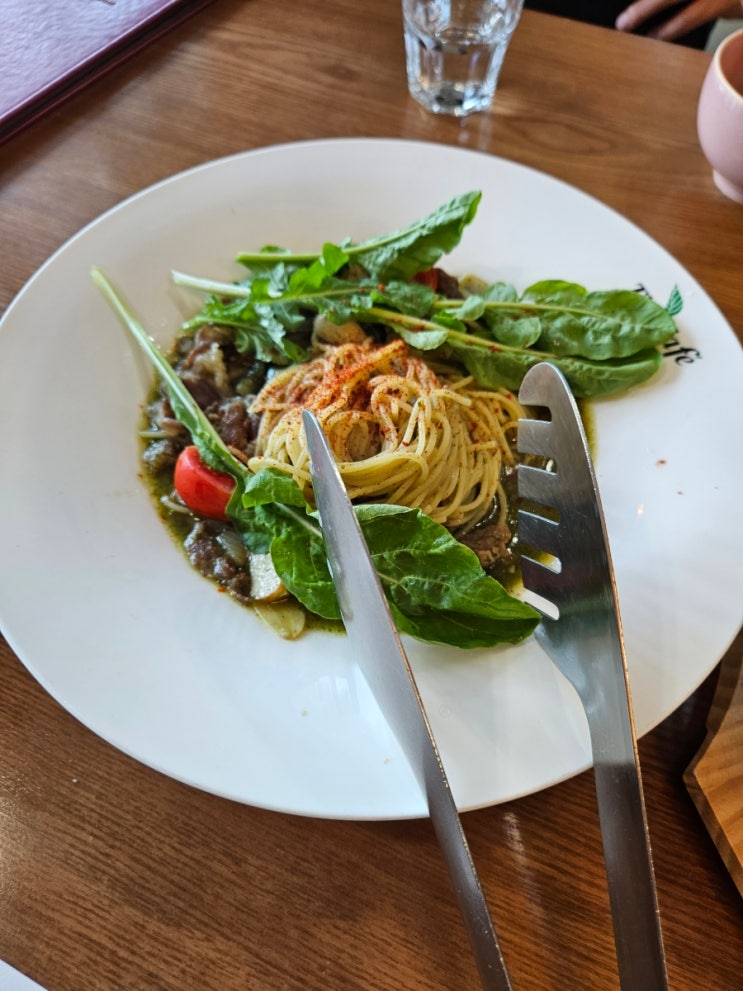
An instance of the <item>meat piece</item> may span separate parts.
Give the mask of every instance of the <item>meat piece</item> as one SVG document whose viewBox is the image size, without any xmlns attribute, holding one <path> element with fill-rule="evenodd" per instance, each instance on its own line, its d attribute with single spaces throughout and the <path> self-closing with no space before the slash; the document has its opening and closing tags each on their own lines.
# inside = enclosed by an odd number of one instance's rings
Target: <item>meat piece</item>
<svg viewBox="0 0 743 991">
<path fill-rule="evenodd" d="M 255 359 L 250 355 L 240 354 L 231 349 L 227 354 L 226 360 L 229 379 L 236 394 L 246 398 L 251 397 L 261 389 L 265 382 L 268 366 L 266 362 Z"/>
<path fill-rule="evenodd" d="M 203 575 L 220 583 L 224 583 L 234 578 L 240 570 L 238 565 L 229 557 L 218 538 L 225 528 L 218 521 L 204 520 L 198 520 L 194 525 L 184 541 L 184 548 L 191 564 Z"/>
<path fill-rule="evenodd" d="M 190 562 L 199 572 L 208 577 L 213 575 L 215 562 L 217 558 L 223 555 L 223 551 L 216 539 L 216 535 L 208 522 L 201 520 L 196 522 L 194 526 L 184 541 L 184 547 Z"/>
<path fill-rule="evenodd" d="M 178 371 L 182 380 L 202 410 L 220 398 L 225 398 L 232 393 L 222 352 L 218 343 L 212 342 L 202 350 L 194 349 Z"/>
<path fill-rule="evenodd" d="M 437 278 L 437 287 L 440 294 L 451 299 L 459 299 L 463 298 L 458 279 L 440 268 L 436 268 Z"/>
<path fill-rule="evenodd" d="M 250 604 L 253 600 L 251 594 L 251 577 L 245 570 L 238 570 L 234 576 L 225 585 L 227 592 L 238 601 L 244 604 Z"/>
<path fill-rule="evenodd" d="M 264 384 L 267 366 L 265 362 L 258 361 L 250 354 L 240 354 L 232 343 L 229 331 L 225 328 L 207 326 L 199 329 L 193 339 L 187 338 L 188 348 L 179 349 L 179 360 L 175 367 L 179 375 L 200 407 L 204 410 L 220 400 L 257 391 Z"/>
<path fill-rule="evenodd" d="M 497 562 L 507 559 L 510 555 L 511 529 L 503 524 L 486 524 L 477 527 L 459 539 L 464 544 L 474 551 L 477 555 L 483 568 L 487 569 L 491 567 Z"/>
<path fill-rule="evenodd" d="M 214 560 L 212 576 L 220 583 L 227 583 L 233 579 L 239 570 L 233 561 L 227 555 L 222 554 Z"/>
<path fill-rule="evenodd" d="M 205 409 L 220 398 L 221 394 L 210 379 L 201 376 L 197 373 L 187 371 L 181 374 L 181 378 L 199 407 Z"/>
<path fill-rule="evenodd" d="M 157 473 L 167 468 L 173 468 L 183 445 L 172 438 L 164 438 L 153 441 L 143 450 L 142 459 L 152 473 Z"/>
<path fill-rule="evenodd" d="M 257 415 L 249 413 L 248 408 L 254 397 L 250 396 L 245 398 L 237 397 L 219 401 L 212 404 L 206 409 L 206 415 L 215 428 L 226 445 L 232 449 L 252 453 L 251 443 L 255 438 L 258 429 L 259 419 Z"/>
<path fill-rule="evenodd" d="M 166 395 L 162 395 L 148 405 L 146 412 L 150 428 L 154 431 L 161 431 L 170 438 L 178 439 L 185 443 L 189 436 L 188 431 L 174 416 L 170 401 Z"/>
<path fill-rule="evenodd" d="M 244 604 L 252 602 L 250 574 L 229 556 L 218 538 L 224 531 L 223 525 L 214 521 L 198 520 L 184 541 L 184 547 L 190 562 L 202 575 L 218 583 L 226 592 Z"/>
<path fill-rule="evenodd" d="M 186 336 L 180 339 L 179 345 L 182 349 L 180 353 L 182 358 L 180 365 L 183 370 L 190 368 L 199 357 L 211 349 L 212 345 L 222 346 L 228 344 L 232 338 L 228 328 L 211 325 L 206 325 L 199 328 L 192 338 Z"/>
</svg>

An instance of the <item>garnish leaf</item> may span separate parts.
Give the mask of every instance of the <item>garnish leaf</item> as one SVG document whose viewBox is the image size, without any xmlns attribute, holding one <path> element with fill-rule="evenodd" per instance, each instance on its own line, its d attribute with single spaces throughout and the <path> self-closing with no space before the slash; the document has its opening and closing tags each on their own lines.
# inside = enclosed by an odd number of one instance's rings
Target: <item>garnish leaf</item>
<svg viewBox="0 0 743 991">
<path fill-rule="evenodd" d="M 482 196 L 481 192 L 475 191 L 455 197 L 425 217 L 400 230 L 372 238 L 358 244 L 344 243 L 342 247 L 350 260 L 362 266 L 373 278 L 385 281 L 396 279 L 408 281 L 416 274 L 434 266 L 443 255 L 449 253 L 459 243 L 464 229 L 474 218 Z M 302 266 L 313 262 L 318 256 L 311 254 L 293 254 L 283 249 L 272 248 L 256 253 L 240 253 L 236 260 L 253 271 L 263 270 L 273 262 Z"/>
<path fill-rule="evenodd" d="M 475 553 L 455 539 L 446 529 L 418 510 L 394 506 L 373 504 L 357 506 L 356 514 L 399 630 L 418 638 L 464 648 L 487 647 L 499 643 L 521 641 L 532 632 L 541 618 L 530 606 L 509 595 L 499 583 L 484 572 Z"/>
<path fill-rule="evenodd" d="M 474 218 L 482 196 L 481 192 L 471 192 L 452 199 L 427 216 L 402 230 L 374 238 L 348 249 L 349 255 L 372 275 L 382 280 L 397 279 L 408 281 L 419 272 L 433 267 L 442 256 L 452 251 L 460 241 L 464 229 Z"/>
<path fill-rule="evenodd" d="M 419 510 L 380 504 L 362 504 L 354 508 L 398 629 L 421 640 L 465 648 L 484 647 L 517 642 L 530 635 L 540 618 L 529 605 L 511 597 L 497 581 L 484 572 L 476 555 Z M 275 569 L 288 589 L 308 610 L 331 620 L 341 616 L 326 559 L 322 535 L 311 508 L 305 504 L 299 487 L 289 475 L 270 467 L 256 474 L 241 494 L 241 507 L 229 508 L 250 547 L 260 533 L 260 541 L 254 550 L 270 551 Z M 272 495 L 285 501 L 281 506 L 271 502 Z"/>
<path fill-rule="evenodd" d="M 543 280 L 528 287 L 521 295 L 508 283 L 481 284 L 463 299 L 449 299 L 409 280 L 458 243 L 465 225 L 474 217 L 481 194 L 469 193 L 453 199 L 410 227 L 357 244 L 324 245 L 321 254 L 299 255 L 275 248 L 238 258 L 261 275 L 236 286 L 209 284 L 215 295 L 190 325 L 208 321 L 232 326 L 240 350 L 252 347 L 275 363 L 298 360 L 299 347 L 288 335 L 308 313 L 323 313 L 338 324 L 351 320 L 385 326 L 419 351 L 435 352 L 438 358 L 459 360 L 482 386 L 517 389 L 528 367 L 545 360 L 560 366 L 577 397 L 588 398 L 626 390 L 652 376 L 661 364 L 658 348 L 677 334 L 672 314 L 683 305 L 677 290 L 664 308 L 645 295 L 629 290 L 588 292 L 583 286 L 562 280 Z M 348 261 L 365 268 L 370 278 L 346 277 Z M 178 275 L 176 281 L 198 288 L 207 288 L 200 280 Z"/>
<path fill-rule="evenodd" d="M 525 348 L 507 347 L 473 335 L 449 334 L 446 346 L 466 368 L 479 384 L 489 388 L 505 387 L 517 391 L 527 370 L 539 362 L 548 361 L 562 370 L 576 398 L 594 398 L 626 390 L 650 378 L 660 367 L 662 356 L 656 349 L 650 348 L 624 358 L 597 361 L 575 356 L 560 356 Z"/>
<path fill-rule="evenodd" d="M 248 470 L 231 453 L 171 365 L 119 295 L 101 269 L 93 267 L 91 274 L 93 280 L 119 317 L 122 323 L 150 361 L 163 381 L 175 416 L 189 431 L 193 442 L 203 460 L 212 468 L 229 473 L 234 477 L 242 475 Z"/>
</svg>

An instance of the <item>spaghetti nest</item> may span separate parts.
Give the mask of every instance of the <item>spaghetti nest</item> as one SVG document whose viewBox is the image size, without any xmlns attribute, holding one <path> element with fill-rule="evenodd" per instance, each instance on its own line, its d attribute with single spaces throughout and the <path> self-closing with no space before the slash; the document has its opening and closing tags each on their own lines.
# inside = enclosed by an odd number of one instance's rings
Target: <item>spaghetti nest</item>
<svg viewBox="0 0 743 991">
<path fill-rule="evenodd" d="M 312 503 L 309 459 L 302 423 L 302 409 L 309 409 L 317 415 L 337 461 L 351 500 L 383 502 L 417 508 L 449 529 L 472 525 L 497 510 L 500 523 L 506 518 L 506 502 L 501 480 L 503 465 L 516 463 L 507 435 L 524 411 L 511 392 L 472 388 L 472 377 L 458 377 L 452 369 L 435 372 L 426 362 L 412 354 L 402 339 L 377 347 L 369 340 L 322 347 L 319 356 L 279 372 L 265 385 L 252 404 L 251 411 L 262 415 L 254 456 L 248 464 L 253 472 L 271 466 L 290 473 Z"/>
</svg>

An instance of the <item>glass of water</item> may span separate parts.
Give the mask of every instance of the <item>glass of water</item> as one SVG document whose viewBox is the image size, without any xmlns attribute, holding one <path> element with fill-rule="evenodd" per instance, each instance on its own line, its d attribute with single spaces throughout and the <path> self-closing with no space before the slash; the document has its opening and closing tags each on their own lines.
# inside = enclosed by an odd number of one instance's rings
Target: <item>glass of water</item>
<svg viewBox="0 0 743 991">
<path fill-rule="evenodd" d="M 463 116 L 486 109 L 492 102 L 497 82 L 508 44 L 521 14 L 523 0 L 402 0 L 408 85 L 410 93 L 424 108 L 435 113 Z"/>
</svg>

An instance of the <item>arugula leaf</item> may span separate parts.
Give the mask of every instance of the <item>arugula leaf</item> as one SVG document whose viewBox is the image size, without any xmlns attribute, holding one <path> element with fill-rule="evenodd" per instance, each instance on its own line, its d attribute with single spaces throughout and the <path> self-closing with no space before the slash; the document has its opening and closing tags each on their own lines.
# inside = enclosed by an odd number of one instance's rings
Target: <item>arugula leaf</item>
<svg viewBox="0 0 743 991">
<path fill-rule="evenodd" d="M 240 352 L 253 351 L 258 359 L 276 364 L 283 364 L 306 360 L 307 354 L 286 334 L 297 329 L 304 321 L 306 308 L 319 312 L 331 305 L 335 294 L 352 292 L 351 284 L 336 280 L 335 273 L 347 263 L 347 256 L 340 247 L 326 243 L 321 254 L 304 268 L 289 268 L 282 262 L 252 280 L 231 284 L 191 277 L 176 271 L 172 276 L 176 284 L 212 293 L 199 313 L 183 325 L 186 331 L 211 323 L 232 327 L 235 346 Z"/>
<path fill-rule="evenodd" d="M 476 191 L 456 196 L 425 217 L 400 230 L 372 238 L 358 244 L 345 243 L 342 247 L 349 259 L 362 266 L 373 278 L 385 281 L 393 279 L 408 281 L 417 273 L 432 267 L 445 254 L 450 252 L 459 243 L 463 230 L 474 218 L 482 196 L 482 192 Z M 257 253 L 240 253 L 236 260 L 256 273 L 276 263 L 303 266 L 317 259 L 316 254 L 293 254 L 282 249 L 271 248 Z"/>
<path fill-rule="evenodd" d="M 298 269 L 286 282 L 283 291 L 279 286 L 279 280 L 263 278 L 236 284 L 222 283 L 202 279 L 178 272 L 171 273 L 176 284 L 213 293 L 201 311 L 184 325 L 187 330 L 210 323 L 232 327 L 235 344 L 240 351 L 255 350 L 258 357 L 276 363 L 303 360 L 305 356 L 295 354 L 301 349 L 284 335 L 304 320 L 306 312 L 323 313 L 337 325 L 353 320 L 363 323 L 383 324 L 403 335 L 416 335 L 415 346 L 426 349 L 437 346 L 446 340 L 446 325 L 464 329 L 464 324 L 456 317 L 442 312 L 434 322 L 426 318 L 434 309 L 436 295 L 428 286 L 394 280 L 385 284 L 350 281 L 329 274 L 323 279 L 306 280 L 301 277 L 306 270 Z M 430 332 L 433 336 L 417 338 L 420 332 Z"/>
<path fill-rule="evenodd" d="M 559 356 L 526 348 L 509 347 L 472 334 L 458 334 L 450 333 L 447 338 L 446 350 L 456 356 L 478 383 L 488 388 L 503 387 L 517 391 L 526 372 L 534 365 L 546 360 L 562 370 L 576 398 L 595 398 L 628 389 L 650 378 L 660 367 L 662 356 L 656 349 L 650 348 L 624 358 L 596 361 L 576 356 Z"/>
<path fill-rule="evenodd" d="M 454 198 L 437 209 L 433 213 L 402 230 L 369 240 L 348 250 L 350 255 L 372 275 L 383 280 L 395 279 L 408 280 L 418 273 L 434 266 L 441 257 L 454 249 L 459 242 L 464 229 L 474 218 L 482 196 L 482 192 L 471 192 Z"/>
<path fill-rule="evenodd" d="M 237 259 L 252 268 L 254 279 L 232 287 L 175 274 L 177 282 L 216 293 L 190 325 L 208 321 L 233 326 L 238 349 L 253 347 L 271 361 L 298 361 L 298 345 L 288 336 L 308 312 L 323 313 L 338 324 L 351 320 L 384 325 L 414 348 L 459 360 L 482 386 L 518 389 L 526 369 L 540 361 L 550 361 L 562 369 L 576 395 L 585 399 L 628 389 L 653 375 L 660 365 L 659 347 L 677 334 L 673 316 L 683 305 L 677 290 L 664 308 L 645 295 L 630 290 L 590 291 L 575 283 L 548 279 L 532 284 L 520 296 L 514 286 L 500 282 L 488 286 L 478 280 L 470 280 L 477 288 L 463 299 L 449 299 L 411 281 L 412 275 L 432 265 L 459 242 L 464 227 L 473 219 L 482 195 L 476 192 L 456 197 L 410 227 L 355 244 L 324 245 L 321 254 L 296 254 L 272 247 L 254 255 L 243 254 Z M 370 277 L 360 280 L 339 276 L 349 261 L 362 265 Z"/>
<path fill-rule="evenodd" d="M 202 459 L 211 467 L 237 477 L 245 474 L 247 470 L 241 462 L 233 456 L 171 365 L 119 295 L 100 268 L 92 268 L 91 277 L 119 317 L 125 327 L 153 365 L 163 381 L 175 416 L 189 431 Z"/>
<path fill-rule="evenodd" d="M 677 328 L 667 310 L 648 298 L 627 290 L 589 293 L 575 284 L 562 282 L 536 283 L 520 299 L 512 286 L 498 282 L 481 293 L 461 300 L 443 299 L 424 286 L 393 282 L 382 286 L 344 281 L 334 276 L 317 285 L 317 291 L 295 296 L 264 297 L 267 307 L 285 308 L 289 304 L 324 312 L 338 324 L 349 320 L 386 325 L 418 351 L 441 351 L 441 357 L 456 357 L 481 385 L 492 388 L 503 387 L 517 390 L 527 369 L 546 360 L 561 368 L 577 398 L 593 398 L 625 390 L 646 380 L 659 369 L 661 357 L 656 345 L 674 337 Z M 219 287 L 226 296 L 232 288 L 226 284 Z M 233 291 L 244 294 L 251 291 L 242 286 Z M 264 292 L 260 282 L 256 291 Z"/>
<path fill-rule="evenodd" d="M 630 290 L 588 292 L 585 288 L 574 283 L 543 281 L 528 287 L 522 297 L 525 301 L 538 303 L 542 332 L 535 346 L 559 355 L 577 355 L 595 360 L 623 358 L 650 347 L 654 347 L 669 339 L 676 331 L 674 321 L 668 312 L 648 297 Z"/>
<path fill-rule="evenodd" d="M 482 322 L 497 342 L 514 347 L 534 346 L 539 351 L 557 356 L 573 355 L 600 361 L 627 357 L 651 347 L 656 347 L 672 337 L 676 330 L 671 314 L 651 299 L 633 291 L 619 290 L 588 292 L 583 286 L 562 281 L 552 280 L 535 283 L 518 296 L 514 287 L 504 283 L 497 283 L 489 287 L 481 294 Z M 462 308 L 456 304 L 439 301 L 438 305 L 456 315 Z"/>
</svg>

